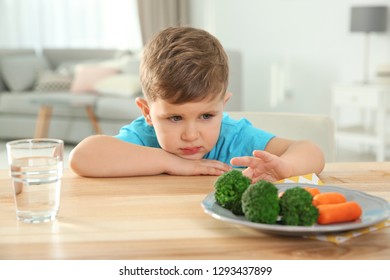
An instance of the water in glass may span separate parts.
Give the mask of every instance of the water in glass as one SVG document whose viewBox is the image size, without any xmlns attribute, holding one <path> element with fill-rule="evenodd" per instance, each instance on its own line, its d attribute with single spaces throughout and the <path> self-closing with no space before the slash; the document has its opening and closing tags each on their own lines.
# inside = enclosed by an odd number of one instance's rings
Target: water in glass
<svg viewBox="0 0 390 280">
<path fill-rule="evenodd" d="M 63 169 L 61 160 L 53 157 L 27 157 L 14 160 L 11 166 L 11 174 L 15 195 L 16 210 L 18 219 L 24 222 L 33 223 L 47 222 L 55 220 L 58 212 L 60 199 L 61 180 Z"/>
</svg>

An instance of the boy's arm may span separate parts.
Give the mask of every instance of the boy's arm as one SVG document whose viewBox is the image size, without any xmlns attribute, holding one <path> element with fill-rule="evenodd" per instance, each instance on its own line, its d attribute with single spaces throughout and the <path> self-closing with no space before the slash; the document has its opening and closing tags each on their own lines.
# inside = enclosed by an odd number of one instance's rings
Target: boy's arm
<svg viewBox="0 0 390 280">
<path fill-rule="evenodd" d="M 69 162 L 70 166 L 74 172 L 82 176 L 93 177 L 118 177 L 131 176 L 154 175 L 165 173 L 176 175 L 220 175 L 231 168 L 222 162 L 210 160 L 188 160 L 169 153 L 159 148 L 151 148 L 128 143 L 111 136 L 99 135 L 94 135 L 83 140 L 70 152 Z"/>
<path fill-rule="evenodd" d="M 288 162 L 292 169 L 290 176 L 302 175 L 310 173 L 314 173 L 319 174 L 323 169 L 325 164 L 325 160 L 324 155 L 320 147 L 311 141 L 305 140 L 297 141 L 291 140 L 275 137 L 270 141 L 266 147 L 266 151 L 270 153 L 278 156 L 284 161 Z"/>
<path fill-rule="evenodd" d="M 275 137 L 267 145 L 265 151 L 254 151 L 252 156 L 233 158 L 231 162 L 234 165 L 248 166 L 249 167 L 242 172 L 255 182 L 261 179 L 271 181 L 275 181 L 293 176 L 302 175 L 310 173 L 319 173 L 323 170 L 325 163 L 324 155 L 320 148 L 317 145 L 310 141 L 296 141 Z"/>
</svg>

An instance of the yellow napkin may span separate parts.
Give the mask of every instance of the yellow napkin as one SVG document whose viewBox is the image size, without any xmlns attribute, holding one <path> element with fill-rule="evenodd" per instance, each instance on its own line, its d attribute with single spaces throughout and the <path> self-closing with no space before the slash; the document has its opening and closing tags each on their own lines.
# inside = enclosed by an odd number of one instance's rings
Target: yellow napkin
<svg viewBox="0 0 390 280">
<path fill-rule="evenodd" d="M 352 238 L 360 236 L 365 234 L 371 232 L 390 226 L 390 219 L 385 221 L 384 221 L 368 227 L 355 230 L 348 231 L 340 233 L 335 233 L 320 235 L 304 236 L 307 238 L 324 241 L 328 241 L 337 244 L 339 244 L 351 239 Z M 319 179 L 317 175 L 313 173 L 314 174 L 309 174 L 302 176 L 298 176 L 292 177 L 275 182 L 276 183 L 305 183 L 319 185 L 323 185 L 323 182 Z"/>
<path fill-rule="evenodd" d="M 365 228 L 354 230 L 349 231 L 341 233 L 322 235 L 304 236 L 307 238 L 324 241 L 334 242 L 332 243 L 338 244 L 342 243 L 356 237 L 384 228 L 388 226 L 390 226 L 390 219 L 388 220 L 387 220 Z"/>
<path fill-rule="evenodd" d="M 322 181 L 319 178 L 315 173 L 310 173 L 312 174 L 309 174 L 301 176 L 296 176 L 288 178 L 275 182 L 273 183 L 305 183 L 319 185 L 323 185 Z"/>
</svg>

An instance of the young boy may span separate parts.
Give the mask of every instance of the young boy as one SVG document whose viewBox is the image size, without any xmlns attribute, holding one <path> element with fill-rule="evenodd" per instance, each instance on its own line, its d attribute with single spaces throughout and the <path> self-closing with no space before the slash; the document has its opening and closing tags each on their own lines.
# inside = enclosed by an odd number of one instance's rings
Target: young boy
<svg viewBox="0 0 390 280">
<path fill-rule="evenodd" d="M 145 46 L 140 67 L 141 82 L 145 98 L 137 98 L 136 103 L 143 115 L 128 125 L 124 126 L 116 136 L 96 135 L 86 138 L 77 145 L 70 155 L 70 166 L 78 175 L 92 177 L 111 177 L 165 174 L 180 175 L 220 175 L 230 170 L 234 166 L 245 166 L 243 173 L 255 182 L 261 179 L 274 181 L 292 176 L 310 173 L 320 173 L 324 166 L 324 157 L 320 149 L 314 144 L 308 141 L 294 141 L 280 138 L 254 127 L 246 120 L 234 120 L 222 112 L 231 95 L 227 90 L 228 80 L 228 58 L 219 41 L 206 31 L 188 27 L 167 28 L 160 32 Z"/>
</svg>

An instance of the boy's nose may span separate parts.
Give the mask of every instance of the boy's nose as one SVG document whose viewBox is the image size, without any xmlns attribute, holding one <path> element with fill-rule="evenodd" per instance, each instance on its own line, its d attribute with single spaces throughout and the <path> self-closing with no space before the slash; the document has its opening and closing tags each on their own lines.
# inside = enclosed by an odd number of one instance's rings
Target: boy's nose
<svg viewBox="0 0 390 280">
<path fill-rule="evenodd" d="M 192 141 L 196 140 L 199 136 L 199 132 L 195 125 L 187 125 L 185 128 L 185 129 L 182 134 L 182 140 L 187 141 Z"/>
</svg>

